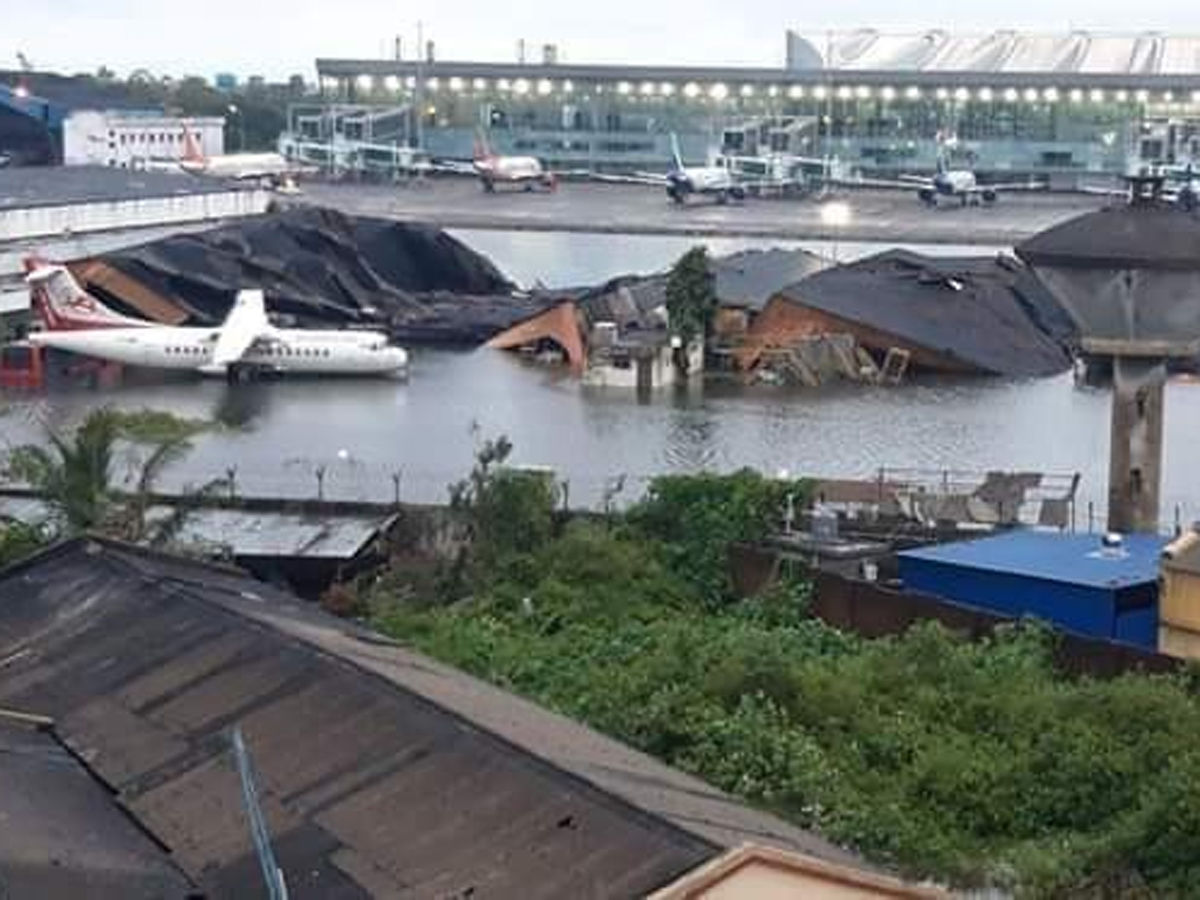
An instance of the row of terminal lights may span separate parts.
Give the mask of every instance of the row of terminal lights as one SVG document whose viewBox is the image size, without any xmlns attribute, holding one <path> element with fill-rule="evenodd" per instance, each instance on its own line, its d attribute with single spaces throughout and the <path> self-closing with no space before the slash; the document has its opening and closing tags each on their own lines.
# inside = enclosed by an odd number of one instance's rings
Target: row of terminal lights
<svg viewBox="0 0 1200 900">
<path fill-rule="evenodd" d="M 1181 95 L 1171 91 L 1125 90 L 1034 88 L 977 89 L 941 87 L 925 91 L 915 86 L 903 88 L 840 85 L 831 87 L 821 85 L 806 87 L 799 85 L 761 87 L 747 84 L 740 87 L 736 93 L 743 97 L 763 96 L 794 99 L 835 97 L 843 100 L 872 98 L 918 100 L 929 94 L 939 100 L 1003 102 L 1058 102 L 1064 99 L 1074 103 L 1116 101 L 1178 103 L 1188 96 L 1192 103 L 1200 104 L 1200 90 Z M 548 79 L 533 81 L 526 79 L 496 79 L 494 89 L 523 95 L 533 93 L 545 96 L 557 91 L 567 94 L 575 93 L 575 85 L 570 79 L 555 83 Z M 671 82 L 643 82 L 638 85 L 623 80 L 610 89 L 622 96 L 636 95 L 672 97 L 678 88 Z M 380 86 L 387 91 L 415 90 L 417 80 L 411 76 L 402 80 L 397 76 L 387 76 L 381 79 L 365 74 L 354 79 L 359 90 L 370 91 Z M 435 92 L 447 86 L 452 92 L 489 90 L 488 79 L 451 77 L 444 82 L 436 77 L 425 79 L 425 90 Z M 688 81 L 679 91 L 687 98 L 725 99 L 731 95 L 730 87 L 722 82 L 706 85 Z M 327 77 L 324 81 L 326 88 L 338 88 L 338 79 Z M 598 85 L 591 89 L 599 95 L 605 92 L 606 86 Z"/>
</svg>

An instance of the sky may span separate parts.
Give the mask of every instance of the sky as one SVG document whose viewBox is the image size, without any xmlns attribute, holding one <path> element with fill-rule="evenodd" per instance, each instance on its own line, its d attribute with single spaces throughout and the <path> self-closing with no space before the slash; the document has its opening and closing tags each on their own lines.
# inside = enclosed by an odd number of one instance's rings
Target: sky
<svg viewBox="0 0 1200 900">
<path fill-rule="evenodd" d="M 820 4 L 786 0 L 754 0 L 740 3 L 727 0 L 607 0 L 583 3 L 573 0 L 455 0 L 451 3 L 403 5 L 379 0 L 198 0 L 187 3 L 152 0 L 12 0 L 3 11 L 0 33 L 0 68 L 16 68 L 19 50 L 38 68 L 67 72 L 94 71 L 103 64 L 123 75 L 142 67 L 156 74 L 211 76 L 221 71 L 283 79 L 295 72 L 314 79 L 316 57 L 376 58 L 391 53 L 393 36 L 401 34 L 407 55 L 416 46 L 417 18 L 423 19 L 425 38 L 434 40 L 438 59 L 515 60 L 518 40 L 525 39 L 532 60 L 545 42 L 558 44 L 560 61 L 735 65 L 782 65 L 785 28 L 812 33 L 860 27 L 899 31 L 938 27 L 953 31 L 977 31 L 998 28 L 1062 31 L 1079 28 L 1124 32 L 1148 30 L 1200 33 L 1200 16 L 1193 5 L 1173 0 L 1142 0 L 1132 9 L 1125 0 L 921 0 L 842 0 Z"/>
</svg>

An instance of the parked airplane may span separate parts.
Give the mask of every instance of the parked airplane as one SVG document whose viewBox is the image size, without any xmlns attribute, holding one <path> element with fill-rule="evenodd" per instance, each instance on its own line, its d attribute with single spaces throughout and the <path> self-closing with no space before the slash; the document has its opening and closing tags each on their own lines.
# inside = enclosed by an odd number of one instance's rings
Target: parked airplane
<svg viewBox="0 0 1200 900">
<path fill-rule="evenodd" d="M 64 266 L 35 262 L 25 280 L 30 284 L 31 302 L 46 330 L 30 333 L 30 343 L 131 365 L 196 372 L 233 378 L 243 373 L 338 375 L 395 375 L 407 369 L 407 351 L 389 344 L 385 333 L 371 331 L 287 329 L 274 327 L 267 318 L 262 290 L 241 290 L 224 323 L 218 327 L 160 325 L 120 315 L 84 291 Z"/>
<path fill-rule="evenodd" d="M 1162 200 L 1175 205 L 1188 212 L 1193 212 L 1200 208 L 1200 180 L 1191 161 L 1185 165 L 1177 166 L 1145 167 L 1142 172 L 1142 177 L 1158 178 L 1162 181 L 1156 188 L 1157 194 Z M 1131 185 L 1135 182 L 1132 177 L 1127 185 L 1119 188 L 1082 185 L 1078 189 L 1085 193 L 1100 195 L 1116 199 L 1126 200 L 1130 197 Z"/>
<path fill-rule="evenodd" d="M 713 197 L 719 204 L 727 203 L 730 199 L 743 200 L 747 194 L 747 185 L 737 179 L 730 169 L 722 166 L 686 166 L 683 161 L 677 137 L 673 132 L 670 136 L 672 153 L 671 166 L 665 174 L 645 172 L 623 175 L 594 174 L 592 179 L 603 182 L 643 184 L 663 187 L 671 200 L 678 204 L 684 204 L 690 195 L 705 195 Z"/>
<path fill-rule="evenodd" d="M 282 183 L 302 170 L 277 152 L 226 154 L 208 157 L 200 148 L 191 131 L 184 125 L 184 152 L 179 162 L 179 167 L 190 174 L 238 180 L 261 179 L 275 184 Z"/>
<path fill-rule="evenodd" d="M 498 184 L 516 184 L 528 191 L 540 186 L 550 190 L 557 189 L 557 179 L 555 175 L 547 171 L 539 159 L 531 156 L 508 156 L 495 154 L 485 133 L 479 132 L 476 136 L 472 166 L 486 192 L 494 192 Z"/>
<path fill-rule="evenodd" d="M 939 155 L 933 177 L 913 175 L 902 175 L 896 180 L 873 178 L 842 180 L 836 183 L 859 186 L 910 189 L 915 188 L 917 198 L 930 207 L 937 207 L 945 200 L 957 200 L 961 206 L 976 205 L 992 205 L 997 201 L 1001 192 L 1045 190 L 1047 185 L 1039 182 L 979 183 L 973 170 L 967 169 L 953 169 L 948 166 L 944 155 Z"/>
</svg>

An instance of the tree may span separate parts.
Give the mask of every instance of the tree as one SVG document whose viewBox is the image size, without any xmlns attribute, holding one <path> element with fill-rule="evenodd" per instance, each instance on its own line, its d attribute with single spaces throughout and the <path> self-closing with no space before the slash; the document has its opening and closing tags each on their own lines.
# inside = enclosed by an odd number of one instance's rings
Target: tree
<svg viewBox="0 0 1200 900">
<path fill-rule="evenodd" d="M 559 496 L 551 473 L 518 469 L 504 466 L 514 446 L 504 435 L 492 440 L 486 440 L 477 453 L 475 465 L 467 478 L 450 486 L 451 507 L 466 513 L 473 555 L 478 566 L 489 568 L 515 554 L 528 554 L 540 547 L 552 536 L 554 525 L 554 511 Z"/>
<path fill-rule="evenodd" d="M 670 272 L 666 287 L 666 303 L 671 330 L 687 343 L 707 337 L 718 303 L 706 248 L 702 246 L 696 246 L 689 250 L 675 263 Z"/>
<path fill-rule="evenodd" d="M 70 437 L 50 426 L 45 427 L 47 444 L 26 444 L 11 451 L 7 472 L 41 492 L 52 508 L 57 532 L 69 535 L 91 530 L 105 531 L 136 540 L 144 533 L 144 514 L 154 481 L 168 464 L 180 458 L 190 447 L 190 439 L 206 426 L 202 423 L 183 420 L 166 413 L 144 412 L 126 413 L 103 407 L 90 413 Z M 121 440 L 147 448 L 132 494 L 118 498 L 112 487 L 112 468 L 114 457 Z"/>
</svg>

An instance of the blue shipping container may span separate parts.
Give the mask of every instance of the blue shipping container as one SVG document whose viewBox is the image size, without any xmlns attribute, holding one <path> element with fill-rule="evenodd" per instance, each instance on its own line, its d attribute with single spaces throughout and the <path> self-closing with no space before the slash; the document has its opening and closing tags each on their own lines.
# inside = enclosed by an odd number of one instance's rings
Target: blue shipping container
<svg viewBox="0 0 1200 900">
<path fill-rule="evenodd" d="M 1036 616 L 1077 633 L 1155 649 L 1157 638 L 1159 557 L 1167 539 L 1154 535 L 1127 535 L 1118 548 L 1104 547 L 1098 535 L 1077 535 L 1021 530 L 981 539 L 927 547 L 898 554 L 900 574 L 907 588 L 1008 616 Z"/>
</svg>

